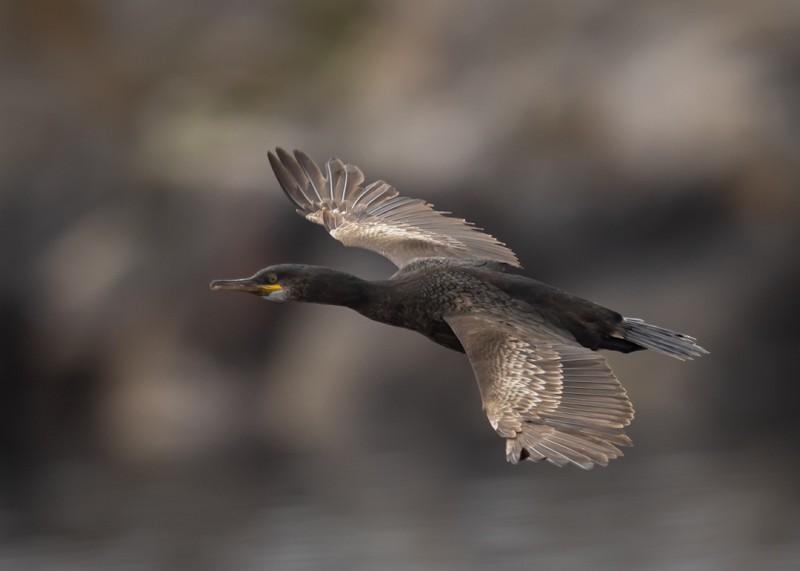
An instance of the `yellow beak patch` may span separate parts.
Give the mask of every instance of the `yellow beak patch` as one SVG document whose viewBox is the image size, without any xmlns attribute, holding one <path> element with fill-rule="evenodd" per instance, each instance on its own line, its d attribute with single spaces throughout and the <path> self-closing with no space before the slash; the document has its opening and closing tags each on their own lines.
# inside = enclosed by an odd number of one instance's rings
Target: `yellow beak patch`
<svg viewBox="0 0 800 571">
<path fill-rule="evenodd" d="M 283 289 L 281 285 L 277 284 L 271 284 L 265 285 L 260 286 L 261 293 L 264 295 L 277 291 L 279 291 Z"/>
</svg>

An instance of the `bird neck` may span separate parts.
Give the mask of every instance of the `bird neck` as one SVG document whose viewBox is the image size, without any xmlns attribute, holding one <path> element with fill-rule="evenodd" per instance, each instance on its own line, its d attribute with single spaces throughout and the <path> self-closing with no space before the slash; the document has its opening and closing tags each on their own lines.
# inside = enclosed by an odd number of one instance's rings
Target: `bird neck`
<svg viewBox="0 0 800 571">
<path fill-rule="evenodd" d="M 324 272 L 324 276 L 320 274 L 321 279 L 313 280 L 303 293 L 302 301 L 312 303 L 343 306 L 356 309 L 365 303 L 370 283 L 350 274 L 327 268 L 320 268 L 319 273 Z"/>
</svg>

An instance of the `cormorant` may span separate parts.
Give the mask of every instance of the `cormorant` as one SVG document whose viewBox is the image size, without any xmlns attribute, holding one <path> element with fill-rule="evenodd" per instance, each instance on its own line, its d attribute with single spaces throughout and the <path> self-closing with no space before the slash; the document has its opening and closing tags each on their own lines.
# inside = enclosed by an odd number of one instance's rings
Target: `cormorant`
<svg viewBox="0 0 800 571">
<path fill-rule="evenodd" d="M 506 440 L 506 457 L 509 462 L 546 460 L 560 466 L 571 463 L 587 469 L 623 455 L 618 446 L 632 445 L 624 430 L 635 414 L 624 389 L 597 349 L 608 349 L 626 353 L 647 348 L 684 361 L 708 353 L 692 337 L 630 318 L 532 279 L 504 271 L 520 265 L 516 255 L 502 243 L 466 221 L 447 216 L 422 200 L 403 197 L 384 180 L 365 184 L 361 169 L 333 158 L 321 169 L 305 154 L 296 150 L 293 156 L 279 148 L 267 157 L 282 189 L 307 220 L 324 226 L 342 244 L 373 250 L 388 258 L 400 269 L 386 281 L 368 281 L 327 267 L 287 264 L 266 267 L 247 279 L 213 281 L 210 288 L 250 292 L 271 301 L 297 301 L 346 306 L 373 320 L 419 332 L 447 348 L 466 353 L 477 378 L 484 410 L 494 430 Z"/>
</svg>

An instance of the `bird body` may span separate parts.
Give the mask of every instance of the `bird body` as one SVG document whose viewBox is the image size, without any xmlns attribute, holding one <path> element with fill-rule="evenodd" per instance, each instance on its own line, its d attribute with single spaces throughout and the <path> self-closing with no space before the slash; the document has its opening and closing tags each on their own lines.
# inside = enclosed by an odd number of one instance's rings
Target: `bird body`
<svg viewBox="0 0 800 571">
<path fill-rule="evenodd" d="M 348 307 L 375 321 L 416 331 L 444 347 L 466 353 L 476 375 L 486 415 L 496 432 L 506 439 L 506 458 L 511 462 L 545 459 L 559 466 L 571 463 L 587 469 L 622 455 L 618 447 L 632 444 L 624 432 L 634 413 L 626 393 L 597 349 L 608 349 L 623 352 L 651 349 L 679 359 L 689 359 L 707 353 L 690 337 L 631 318 L 512 271 L 519 264 L 515 255 L 500 242 L 461 220 L 445 216 L 420 200 L 402 197 L 382 180 L 363 186 L 364 176 L 358 168 L 331 158 L 324 171 L 298 150 L 293 156 L 279 149 L 268 158 L 283 189 L 306 219 L 326 227 L 331 235 L 346 244 L 375 250 L 392 260 L 400 269 L 387 280 L 369 281 L 329 268 L 291 264 L 271 266 L 246 279 L 212 281 L 211 289 L 229 289 L 250 292 L 270 300 L 321 303 Z"/>
</svg>

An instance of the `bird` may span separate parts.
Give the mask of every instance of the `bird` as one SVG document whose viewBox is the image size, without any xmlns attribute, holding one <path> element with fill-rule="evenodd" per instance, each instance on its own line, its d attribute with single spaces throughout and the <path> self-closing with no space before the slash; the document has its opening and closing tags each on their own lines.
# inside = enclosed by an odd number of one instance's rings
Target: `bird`
<svg viewBox="0 0 800 571">
<path fill-rule="evenodd" d="M 386 280 L 369 281 L 331 268 L 298 264 L 283 264 L 266 267 L 248 278 L 211 281 L 210 289 L 247 292 L 273 302 L 303 302 L 343 306 L 379 322 L 416 331 L 448 349 L 466 353 L 477 380 L 483 409 L 493 430 L 504 439 L 507 462 L 546 461 L 558 466 L 573 465 L 586 469 L 604 465 L 623 455 L 620 447 L 633 445 L 625 430 L 635 415 L 627 393 L 598 349 L 627 353 L 647 349 L 685 361 L 708 353 L 691 336 L 646 323 L 520 274 L 520 260 L 506 245 L 473 224 L 438 210 L 422 199 L 401 196 L 395 188 L 382 180 L 366 183 L 362 169 L 333 157 L 320 168 L 306 153 L 278 148 L 267 157 L 281 188 L 302 217 L 325 228 L 331 236 L 345 245 L 375 251 L 396 264 L 398 271 Z"/>
</svg>

